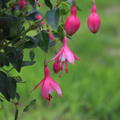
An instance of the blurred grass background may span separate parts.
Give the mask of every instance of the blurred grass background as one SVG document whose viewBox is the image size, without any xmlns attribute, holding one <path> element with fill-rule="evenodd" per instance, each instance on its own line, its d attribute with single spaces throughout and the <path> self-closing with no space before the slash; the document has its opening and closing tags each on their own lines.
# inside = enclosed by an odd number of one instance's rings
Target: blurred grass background
<svg viewBox="0 0 120 120">
<path fill-rule="evenodd" d="M 69 73 L 62 76 L 62 78 L 58 78 L 58 76 L 53 74 L 51 69 L 51 77 L 59 83 L 61 87 L 63 92 L 63 96 L 61 99 L 55 94 L 49 106 L 46 106 L 42 100 L 39 88 L 35 91 L 31 92 L 32 88 L 43 78 L 43 57 L 45 54 L 39 48 L 35 50 L 36 54 L 36 58 L 37 63 L 30 67 L 23 68 L 21 74 L 22 78 L 27 82 L 25 83 L 20 83 L 23 85 L 18 85 L 18 91 L 21 95 L 20 104 L 20 109 L 19 120 L 120 120 L 120 0 L 97 0 L 96 2 L 98 10 L 99 15 L 101 16 L 102 24 L 100 31 L 96 34 L 91 34 L 88 29 L 86 24 L 87 16 L 89 15 L 91 6 L 91 0 L 77 1 L 77 5 L 83 10 L 78 12 L 78 16 L 80 17 L 81 21 L 81 27 L 79 31 L 73 36 L 70 42 L 70 47 L 74 53 L 80 57 L 81 61 L 75 63 L 75 65 L 69 65 Z M 14 106 L 7 102 L 3 103 L 4 110 L 0 110 L 0 120 L 13 120 Z M 36 98 L 37 102 L 34 108 L 29 111 L 30 112 L 24 113 L 22 112 L 23 108 L 34 98 Z M 48 54 L 49 58 L 53 57 L 55 54 Z M 28 54 L 27 50 L 24 54 Z M 48 66 L 52 67 L 52 63 Z"/>
</svg>

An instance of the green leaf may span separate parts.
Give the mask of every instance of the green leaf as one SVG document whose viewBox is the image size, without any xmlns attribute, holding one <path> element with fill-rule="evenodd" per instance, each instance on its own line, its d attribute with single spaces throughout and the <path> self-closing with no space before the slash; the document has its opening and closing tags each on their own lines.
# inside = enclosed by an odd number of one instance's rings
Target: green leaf
<svg viewBox="0 0 120 120">
<path fill-rule="evenodd" d="M 0 91 L 7 100 L 10 101 L 10 97 L 7 90 L 8 82 L 7 76 L 4 72 L 0 71 Z"/>
<path fill-rule="evenodd" d="M 0 67 L 3 67 L 4 65 L 9 66 L 9 61 L 7 55 L 6 57 L 4 53 L 0 53 Z"/>
<path fill-rule="evenodd" d="M 6 38 L 10 40 L 15 37 L 21 34 L 21 33 L 23 29 L 23 19 L 21 18 L 16 17 L 9 15 L 5 15 L 7 16 L 0 16 L 0 30 L 1 28 L 0 34 L 0 38 L 5 39 Z"/>
<path fill-rule="evenodd" d="M 0 0 L 0 8 L 6 8 L 7 6 L 6 5 L 6 1 L 8 0 Z"/>
<path fill-rule="evenodd" d="M 46 19 L 48 23 L 53 29 L 57 29 L 59 24 L 59 16 L 60 18 L 59 13 L 59 8 L 54 8 L 56 9 L 51 10 L 46 13 Z"/>
<path fill-rule="evenodd" d="M 23 53 L 20 49 L 13 47 L 9 47 L 5 49 L 10 52 L 8 54 L 8 55 L 10 63 L 11 63 L 18 72 L 20 72 L 22 64 L 23 58 Z"/>
<path fill-rule="evenodd" d="M 34 60 L 35 56 L 35 54 L 33 50 L 31 50 L 29 54 L 29 56 L 32 62 Z"/>
<path fill-rule="evenodd" d="M 8 77 L 8 85 L 7 89 L 8 93 L 10 96 L 10 98 L 14 99 L 16 95 L 16 80 L 14 78 L 10 77 Z"/>
<path fill-rule="evenodd" d="M 61 2 L 60 7 L 60 15 L 67 15 L 68 14 L 70 10 L 69 9 L 70 5 L 66 2 Z"/>
<path fill-rule="evenodd" d="M 23 112 L 28 112 L 30 109 L 31 108 L 35 105 L 36 101 L 36 99 L 34 99 L 24 108 Z"/>
<path fill-rule="evenodd" d="M 25 18 L 28 20 L 32 20 L 33 21 L 37 20 L 35 16 L 37 15 L 35 14 L 40 14 L 41 16 L 41 11 L 35 10 L 31 11 L 30 13 L 27 14 L 29 15 Z"/>
<path fill-rule="evenodd" d="M 22 83 L 25 82 L 21 80 L 23 79 L 19 76 L 14 76 L 16 77 L 13 77 L 17 83 Z"/>
<path fill-rule="evenodd" d="M 34 37 L 39 40 L 39 47 L 46 52 L 48 52 L 49 45 L 49 41 L 50 41 L 48 33 L 44 30 L 41 31 Z"/>
<path fill-rule="evenodd" d="M 10 77 L 7 76 L 4 72 L 0 71 L 0 91 L 7 100 L 10 101 L 10 99 L 14 99 L 16 95 L 16 80 L 14 78 Z"/>
<path fill-rule="evenodd" d="M 35 5 L 35 1 L 33 0 L 28 0 L 31 5 L 34 6 Z"/>
<path fill-rule="evenodd" d="M 47 7 L 48 6 L 51 10 L 53 7 L 53 6 L 50 0 L 44 0 L 44 1 Z"/>
<path fill-rule="evenodd" d="M 39 43 L 39 39 L 35 38 L 36 37 L 26 36 L 27 41 L 24 45 L 24 48 L 33 48 L 37 47 Z"/>
<path fill-rule="evenodd" d="M 60 24 L 57 30 L 58 31 L 56 31 L 52 34 L 57 38 L 62 41 L 65 35 L 64 28 L 64 27 L 61 23 L 61 26 Z"/>
<path fill-rule="evenodd" d="M 26 66 L 30 66 L 36 63 L 35 61 L 24 61 L 23 60 L 22 67 Z"/>
</svg>

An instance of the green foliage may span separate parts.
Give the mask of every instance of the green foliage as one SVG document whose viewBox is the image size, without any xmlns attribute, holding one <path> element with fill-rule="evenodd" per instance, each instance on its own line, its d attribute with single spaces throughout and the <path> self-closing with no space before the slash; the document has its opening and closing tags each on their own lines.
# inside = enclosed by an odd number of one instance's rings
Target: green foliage
<svg viewBox="0 0 120 120">
<path fill-rule="evenodd" d="M 53 8 L 53 4 L 52 6 L 51 0 L 44 0 L 45 4 L 51 9 Z"/>
<path fill-rule="evenodd" d="M 34 99 L 24 108 L 23 112 L 28 112 L 30 108 L 34 106 L 36 102 L 36 99 Z"/>
<path fill-rule="evenodd" d="M 77 6 L 79 6 L 82 11 L 78 12 L 81 19 L 82 26 L 80 31 L 76 35 L 72 37 L 74 40 L 70 42 L 71 48 L 77 55 L 81 57 L 81 61 L 75 65 L 69 67 L 69 74 L 62 77 L 62 82 L 60 79 L 60 84 L 64 93 L 64 95 L 60 101 L 54 96 L 56 100 L 53 100 L 52 105 L 46 107 L 38 95 L 39 90 L 33 93 L 31 90 L 34 86 L 36 84 L 36 80 L 40 81 L 42 74 L 42 68 L 43 60 L 42 56 L 45 56 L 45 53 L 40 50 L 48 50 L 51 40 L 45 39 L 47 41 L 42 41 L 44 36 L 47 32 L 48 26 L 40 27 L 37 21 L 34 16 L 37 12 L 32 15 L 32 11 L 37 11 L 41 14 L 47 12 L 40 9 L 32 10 L 36 8 L 36 4 L 34 4 L 33 0 L 29 0 L 32 6 L 32 7 L 28 5 L 28 9 L 21 10 L 17 9 L 18 14 L 11 12 L 11 9 L 7 10 L 7 6 L 9 6 L 9 0 L 0 0 L 0 66 L 0 93 L 1 91 L 0 100 L 0 119 L 3 120 L 8 118 L 8 120 L 13 120 L 12 113 L 14 108 L 5 99 L 9 101 L 16 102 L 16 98 L 20 103 L 17 107 L 23 110 L 25 105 L 27 105 L 26 112 L 27 110 L 28 114 L 22 113 L 20 120 L 34 120 L 32 119 L 40 120 L 46 119 L 47 120 L 119 120 L 120 116 L 120 103 L 119 70 L 120 72 L 119 51 L 120 46 L 119 37 L 119 7 L 120 1 L 111 1 L 105 0 L 96 1 L 97 7 L 102 19 L 102 27 L 99 33 L 95 35 L 91 35 L 87 29 L 86 24 L 86 18 L 90 12 L 91 2 L 89 1 L 77 1 Z M 55 21 L 55 27 L 52 27 L 47 20 L 47 23 L 51 26 L 49 27 L 55 28 L 52 32 L 56 39 L 62 39 L 64 35 L 63 21 L 65 16 L 68 12 L 69 7 L 67 7 L 68 3 L 64 0 L 65 4 L 60 5 L 59 9 L 60 15 L 59 23 L 63 23 L 57 26 Z M 20 71 L 22 67 L 29 65 L 34 65 L 29 68 L 23 68 L 19 75 L 13 68 L 13 71 L 10 70 L 12 65 L 16 70 Z M 33 102 L 27 103 L 35 97 L 40 100 L 36 103 L 33 99 Z M 37 38 L 36 37 L 41 31 L 45 31 L 42 35 Z M 15 118 L 18 119 L 18 109 L 16 109 Z M 12 60 L 11 53 L 14 59 L 16 56 L 20 61 Z M 24 58 L 18 56 L 17 55 L 17 51 L 20 55 L 24 54 Z M 6 48 L 10 48 L 15 50 L 10 50 L 10 54 Z M 58 77 L 54 75 L 54 79 L 59 81 Z M 40 47 L 40 44 L 45 45 L 44 48 Z M 19 84 L 25 82 L 21 79 L 25 80 L 26 84 Z M 43 48 L 39 50 L 37 47 Z M 34 50 L 36 53 L 30 52 Z M 53 8 L 49 8 L 54 10 L 54 3 Z M 10 14 L 10 18 L 6 19 L 7 18 Z M 61 15 L 63 15 L 62 20 L 61 19 Z M 29 15 L 30 19 L 27 19 Z M 53 58 L 53 55 L 49 56 Z M 12 74 L 17 76 L 11 76 Z M 21 58 L 22 58 L 22 65 L 21 62 Z M 49 45 L 48 47 L 48 41 L 49 41 Z M 36 62 L 38 64 L 33 64 Z"/>
<path fill-rule="evenodd" d="M 60 18 L 59 13 L 59 9 L 58 8 L 54 8 L 54 9 L 47 12 L 46 15 L 46 19 L 48 23 L 53 29 L 57 29 L 59 24 L 59 16 Z"/>
<path fill-rule="evenodd" d="M 39 32 L 35 37 L 35 38 L 39 40 L 39 44 L 38 42 L 39 47 L 45 51 L 46 53 L 48 51 L 49 43 L 50 39 L 48 33 L 45 31 L 43 30 Z"/>
<path fill-rule="evenodd" d="M 18 72 L 20 72 L 23 59 L 23 53 L 20 49 L 13 47 L 9 47 L 5 49 L 6 52 L 9 51 L 7 55 L 8 57 L 8 59 L 10 62 Z"/>
<path fill-rule="evenodd" d="M 17 81 L 19 83 L 23 82 L 21 77 L 19 75 L 15 76 L 11 76 L 11 71 L 15 69 L 16 71 L 20 73 L 22 68 L 26 66 L 30 66 L 36 63 L 37 62 L 33 59 L 35 58 L 35 53 L 33 49 L 38 47 L 45 52 L 48 52 L 49 48 L 54 46 L 56 42 L 57 41 L 54 41 L 50 40 L 49 33 L 48 31 L 52 31 L 51 33 L 52 35 L 52 32 L 57 33 L 57 36 L 55 36 L 55 39 L 60 40 L 61 35 L 63 38 L 63 32 L 58 32 L 59 26 L 59 22 L 63 22 L 64 21 L 60 21 L 60 7 L 61 1 L 58 6 L 58 3 L 54 4 L 51 0 L 45 0 L 44 2 L 46 6 L 50 8 L 50 10 L 46 12 L 44 16 L 42 16 L 42 12 L 43 12 L 41 8 L 39 8 L 39 1 L 35 2 L 34 0 L 28 0 L 25 6 L 21 7 L 18 2 L 20 2 L 16 0 L 12 1 L 13 0 L 0 0 L 0 71 L 0 92 L 2 93 L 3 97 L 7 99 L 9 101 L 16 104 L 16 102 L 13 101 L 17 99 L 17 103 L 20 97 L 19 93 L 16 93 L 17 83 L 16 85 Z M 25 60 L 26 56 L 24 53 L 25 49 L 29 49 L 29 58 Z M 16 120 L 18 116 L 18 110 L 16 107 L 16 112 L 15 116 Z M 37 14 L 41 15 L 42 19 L 41 20 L 35 16 L 37 15 Z M 44 24 L 40 24 L 43 22 L 44 20 Z M 32 36 L 30 33 L 32 30 Z M 46 22 L 45 20 L 46 17 Z"/>
<path fill-rule="evenodd" d="M 12 77 L 8 77 L 4 72 L 0 71 L 0 91 L 9 102 L 10 100 L 15 98 L 16 94 L 16 80 Z"/>
</svg>

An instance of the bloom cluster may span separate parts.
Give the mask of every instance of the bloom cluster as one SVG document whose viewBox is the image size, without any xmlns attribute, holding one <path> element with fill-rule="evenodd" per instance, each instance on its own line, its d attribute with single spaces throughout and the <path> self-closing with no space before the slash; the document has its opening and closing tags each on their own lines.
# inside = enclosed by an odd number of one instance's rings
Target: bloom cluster
<svg viewBox="0 0 120 120">
<path fill-rule="evenodd" d="M 77 15 L 77 8 L 74 0 L 71 6 L 70 15 L 71 16 L 68 16 L 65 22 L 64 26 L 66 34 L 63 39 L 62 42 L 62 47 L 50 61 L 54 61 L 53 65 L 53 69 L 54 73 L 59 74 L 59 77 L 61 77 L 63 71 L 68 72 L 68 64 L 74 64 L 75 60 L 80 60 L 80 58 L 73 53 L 70 49 L 68 44 L 69 42 L 69 38 L 66 36 L 71 36 L 75 34 L 79 29 L 81 25 L 81 23 L 79 17 Z M 37 84 L 34 88 L 34 91 L 37 87 L 41 86 L 41 92 L 43 99 L 50 101 L 52 98 L 52 94 L 55 90 L 57 92 L 58 96 L 62 97 L 62 91 L 59 85 L 52 79 L 50 75 L 50 71 L 47 65 L 45 63 L 44 68 L 44 79 Z M 87 22 L 89 30 L 93 33 L 94 33 L 98 32 L 101 23 L 99 15 L 97 13 L 97 9 L 95 3 L 94 3 L 91 9 L 91 13 L 89 17 L 88 18 Z M 54 40 L 54 36 L 51 33 L 49 29 L 47 30 L 50 40 Z M 38 14 L 35 15 L 37 16 L 35 16 L 37 20 L 41 20 L 42 18 L 42 16 Z M 38 3 L 38 1 L 36 0 L 34 1 Z M 40 24 L 44 24 L 44 22 L 43 22 Z"/>
</svg>

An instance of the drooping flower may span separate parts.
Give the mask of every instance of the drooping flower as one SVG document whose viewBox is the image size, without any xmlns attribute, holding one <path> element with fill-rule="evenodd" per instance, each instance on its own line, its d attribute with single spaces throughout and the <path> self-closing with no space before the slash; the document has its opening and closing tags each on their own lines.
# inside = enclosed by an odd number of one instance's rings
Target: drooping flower
<svg viewBox="0 0 120 120">
<path fill-rule="evenodd" d="M 65 28 L 66 32 L 68 35 L 72 35 L 76 32 L 77 32 L 80 27 L 80 20 L 77 15 L 77 9 L 75 4 L 73 4 L 71 8 L 71 12 L 70 16 L 67 17 L 65 24 Z"/>
<path fill-rule="evenodd" d="M 18 3 L 18 7 L 19 5 L 20 9 L 24 9 L 27 4 L 28 4 L 27 0 L 19 0 Z"/>
<path fill-rule="evenodd" d="M 99 29 L 101 24 L 100 16 L 98 15 L 96 6 L 95 3 L 92 7 L 90 16 L 88 18 L 87 22 L 89 30 L 93 33 L 94 33 L 98 32 Z"/>
<path fill-rule="evenodd" d="M 57 92 L 58 96 L 62 97 L 62 91 L 58 84 L 52 79 L 50 75 L 50 71 L 48 67 L 46 65 L 44 68 L 44 78 L 41 82 L 40 80 L 40 83 L 39 83 L 35 86 L 33 90 L 34 90 L 38 87 L 41 86 L 41 90 L 40 88 L 43 99 L 48 100 L 50 103 L 51 98 L 52 100 L 52 95 L 51 95 L 55 90 Z"/>
<path fill-rule="evenodd" d="M 38 20 L 42 20 L 42 17 L 38 12 L 35 16 L 36 19 Z M 43 21 L 39 24 L 43 25 L 45 23 Z"/>
<path fill-rule="evenodd" d="M 55 64 L 54 62 L 55 66 L 57 66 L 61 65 L 62 67 L 61 66 L 62 69 L 59 69 L 59 67 L 56 68 L 60 71 L 61 70 L 63 70 L 64 66 L 65 67 L 65 71 L 68 72 L 68 62 L 72 64 L 74 64 L 75 59 L 76 60 L 80 60 L 80 58 L 78 57 L 69 49 L 68 44 L 68 38 L 66 37 L 64 37 L 63 41 L 63 45 L 61 49 L 59 51 L 55 56 L 55 57 L 51 59 L 56 61 L 55 62 Z"/>
</svg>

